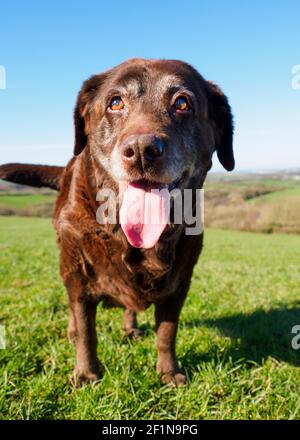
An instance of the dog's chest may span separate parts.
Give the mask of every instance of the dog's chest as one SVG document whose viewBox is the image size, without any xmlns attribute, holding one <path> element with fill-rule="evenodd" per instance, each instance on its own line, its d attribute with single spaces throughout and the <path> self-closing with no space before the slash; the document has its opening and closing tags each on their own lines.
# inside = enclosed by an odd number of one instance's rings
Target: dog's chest
<svg viewBox="0 0 300 440">
<path fill-rule="evenodd" d="M 174 251 L 169 246 L 165 249 L 161 247 L 145 251 L 133 248 L 125 243 L 118 230 L 113 233 L 99 229 L 99 231 L 92 236 L 88 234 L 82 238 L 82 269 L 87 280 L 89 293 L 100 299 L 102 297 L 110 298 L 112 302 L 134 310 L 140 310 L 144 309 L 164 296 L 175 290 L 178 283 L 178 274 L 174 274 Z"/>
</svg>

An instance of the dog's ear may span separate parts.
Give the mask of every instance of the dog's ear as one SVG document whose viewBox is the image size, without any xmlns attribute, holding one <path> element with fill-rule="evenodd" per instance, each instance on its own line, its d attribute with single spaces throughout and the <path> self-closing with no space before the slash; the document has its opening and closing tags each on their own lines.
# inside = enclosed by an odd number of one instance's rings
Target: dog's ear
<svg viewBox="0 0 300 440">
<path fill-rule="evenodd" d="M 218 158 L 223 167 L 228 171 L 232 171 L 234 169 L 235 163 L 233 151 L 233 133 L 234 129 L 232 112 L 227 98 L 219 87 L 210 81 L 206 81 L 209 104 L 209 114 L 210 118 L 213 122 L 215 134 L 215 146 Z"/>
<path fill-rule="evenodd" d="M 78 155 L 82 152 L 86 145 L 88 140 L 89 128 L 89 123 L 90 113 L 92 105 L 93 100 L 99 88 L 103 83 L 106 76 L 105 74 L 100 74 L 93 76 L 84 82 L 82 87 L 78 95 L 76 104 L 74 112 L 74 124 L 75 134 L 74 151 L 74 155 Z"/>
</svg>

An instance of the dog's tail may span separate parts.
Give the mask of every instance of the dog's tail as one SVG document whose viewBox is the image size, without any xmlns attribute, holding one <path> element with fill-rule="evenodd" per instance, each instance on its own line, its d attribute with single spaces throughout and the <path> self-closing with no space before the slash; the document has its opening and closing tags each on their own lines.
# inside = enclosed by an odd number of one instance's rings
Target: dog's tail
<svg viewBox="0 0 300 440">
<path fill-rule="evenodd" d="M 0 179 L 20 184 L 36 187 L 48 187 L 56 190 L 60 190 L 60 180 L 65 167 L 58 166 L 36 165 L 29 164 L 13 163 L 6 164 L 0 165 Z"/>
</svg>

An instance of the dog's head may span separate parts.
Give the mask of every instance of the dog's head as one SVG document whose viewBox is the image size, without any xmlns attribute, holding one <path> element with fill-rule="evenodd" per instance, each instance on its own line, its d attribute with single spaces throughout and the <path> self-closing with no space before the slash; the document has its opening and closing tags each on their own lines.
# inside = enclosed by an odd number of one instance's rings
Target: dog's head
<svg viewBox="0 0 300 440">
<path fill-rule="evenodd" d="M 80 154 L 87 145 L 94 160 L 105 169 L 115 181 L 142 190 L 165 187 L 169 189 L 188 187 L 193 178 L 200 186 L 212 164 L 212 156 L 215 150 L 222 165 L 229 171 L 234 168 L 234 161 L 232 145 L 233 125 L 231 110 L 226 97 L 216 85 L 205 80 L 194 68 L 183 62 L 171 60 L 154 60 L 132 59 L 106 72 L 92 77 L 85 82 L 79 94 L 74 114 L 75 126 L 75 140 L 74 155 Z"/>
</svg>

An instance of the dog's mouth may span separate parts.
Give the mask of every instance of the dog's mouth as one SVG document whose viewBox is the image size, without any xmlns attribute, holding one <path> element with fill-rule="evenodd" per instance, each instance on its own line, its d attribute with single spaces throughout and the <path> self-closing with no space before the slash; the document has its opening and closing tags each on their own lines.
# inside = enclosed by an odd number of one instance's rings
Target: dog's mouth
<svg viewBox="0 0 300 440">
<path fill-rule="evenodd" d="M 170 192 L 175 189 L 180 188 L 184 178 L 184 175 L 168 184 L 141 179 L 130 182 L 124 181 L 120 182 L 120 188 L 123 198 L 120 210 L 120 223 L 129 243 L 134 247 L 139 248 L 151 248 L 155 246 L 166 227 L 169 221 L 170 211 Z"/>
<path fill-rule="evenodd" d="M 137 188 L 144 189 L 142 190 L 149 191 L 168 189 L 166 190 L 171 191 L 174 189 L 178 189 L 183 179 L 184 178 L 179 178 L 169 183 L 165 183 L 153 181 L 145 179 L 141 179 L 132 181 L 127 183 Z"/>
</svg>

